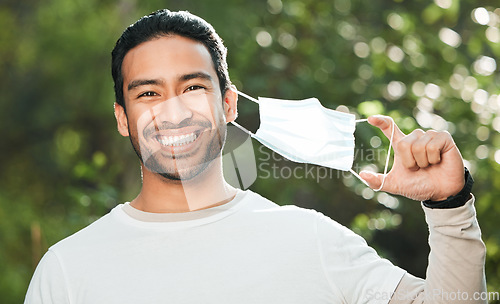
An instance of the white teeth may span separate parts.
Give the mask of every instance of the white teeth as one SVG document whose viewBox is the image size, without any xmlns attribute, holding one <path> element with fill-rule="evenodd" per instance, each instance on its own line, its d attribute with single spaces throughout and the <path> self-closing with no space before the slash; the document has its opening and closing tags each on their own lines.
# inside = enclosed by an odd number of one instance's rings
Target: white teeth
<svg viewBox="0 0 500 304">
<path fill-rule="evenodd" d="M 161 145 L 168 146 L 178 146 L 188 144 L 196 140 L 197 136 L 194 132 L 190 134 L 181 135 L 169 136 L 157 136 L 156 138 Z"/>
</svg>

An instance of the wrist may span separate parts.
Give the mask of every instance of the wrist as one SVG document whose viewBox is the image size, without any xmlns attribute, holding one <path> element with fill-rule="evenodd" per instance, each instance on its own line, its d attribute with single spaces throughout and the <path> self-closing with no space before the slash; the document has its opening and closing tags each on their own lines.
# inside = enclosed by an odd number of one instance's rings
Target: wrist
<svg viewBox="0 0 500 304">
<path fill-rule="evenodd" d="M 429 208 L 441 209 L 454 208 L 462 206 L 470 199 L 471 191 L 474 181 L 467 168 L 464 168 L 464 177 L 465 181 L 464 185 L 462 189 L 458 194 L 454 195 L 442 200 L 437 201 L 433 201 L 429 200 L 423 201 L 423 205 Z"/>
</svg>

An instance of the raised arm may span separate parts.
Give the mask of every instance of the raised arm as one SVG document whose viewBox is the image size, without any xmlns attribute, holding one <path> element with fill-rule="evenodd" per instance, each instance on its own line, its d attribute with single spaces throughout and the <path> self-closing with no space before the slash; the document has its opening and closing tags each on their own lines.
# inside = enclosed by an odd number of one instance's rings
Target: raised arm
<svg viewBox="0 0 500 304">
<path fill-rule="evenodd" d="M 369 123 L 380 128 L 387 137 L 393 136 L 393 147 L 395 152 L 394 165 L 390 172 L 385 175 L 367 172 L 363 172 L 359 175 L 374 189 L 379 189 L 383 182 L 382 191 L 404 196 L 416 200 L 424 201 L 422 204 L 430 230 L 429 241 L 431 251 L 425 280 L 406 274 L 395 291 L 390 303 L 487 303 L 484 267 L 485 259 L 485 247 L 482 241 L 474 207 L 474 197 L 470 194 L 471 178 L 464 169 L 463 159 L 450 134 L 446 132 L 416 130 L 406 136 L 396 125 L 391 118 L 383 116 L 369 117 Z"/>
</svg>

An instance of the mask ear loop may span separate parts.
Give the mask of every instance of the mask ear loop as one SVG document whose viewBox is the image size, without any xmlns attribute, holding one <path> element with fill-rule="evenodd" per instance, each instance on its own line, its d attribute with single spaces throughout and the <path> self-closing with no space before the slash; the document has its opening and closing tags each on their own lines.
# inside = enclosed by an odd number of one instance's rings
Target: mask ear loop
<svg viewBox="0 0 500 304">
<path fill-rule="evenodd" d="M 244 93 L 237 90 L 236 91 L 237 94 L 242 96 L 258 104 L 259 104 L 259 100 L 255 98 Z"/>
<path fill-rule="evenodd" d="M 379 188 L 377 189 L 372 189 L 376 192 L 380 191 L 383 187 L 384 186 L 387 175 L 388 167 L 390 160 L 392 148 L 393 139 L 395 130 L 395 123 L 393 119 L 391 118 L 392 125 L 391 123 L 391 125 L 392 129 L 391 134 L 388 151 L 385 165 L 383 177 L 382 182 Z M 360 175 L 354 171 L 355 170 L 350 169 L 350 172 L 356 177 L 363 182 L 366 186 L 370 187 L 366 181 L 360 177 Z M 367 120 L 369 119 L 360 119 L 355 121 L 356 123 L 369 121 Z"/>
<path fill-rule="evenodd" d="M 242 96 L 246 98 L 251 101 L 255 102 L 255 103 L 259 104 L 259 100 L 255 98 L 237 90 L 235 90 L 237 94 Z M 239 129 L 253 137 L 254 135 L 253 133 L 242 126 L 234 121 L 230 122 L 235 126 L 239 128 Z"/>
</svg>

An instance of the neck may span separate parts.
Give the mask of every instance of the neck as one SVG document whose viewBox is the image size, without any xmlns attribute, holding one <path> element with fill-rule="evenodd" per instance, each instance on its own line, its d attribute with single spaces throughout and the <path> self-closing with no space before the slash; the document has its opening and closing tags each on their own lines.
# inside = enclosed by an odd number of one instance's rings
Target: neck
<svg viewBox="0 0 500 304">
<path fill-rule="evenodd" d="M 130 204 L 135 208 L 146 212 L 159 213 L 176 213 L 200 210 L 224 204 L 232 200 L 235 195 L 237 190 L 231 186 L 223 178 L 221 158 L 219 157 L 214 160 L 204 171 L 194 178 L 188 181 L 170 180 L 156 173 L 154 173 L 142 166 L 143 178 L 142 188 L 140 193 Z"/>
</svg>

